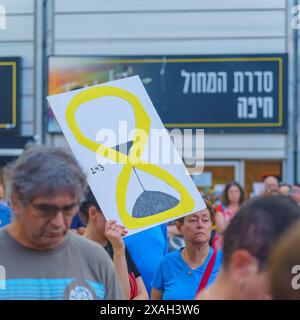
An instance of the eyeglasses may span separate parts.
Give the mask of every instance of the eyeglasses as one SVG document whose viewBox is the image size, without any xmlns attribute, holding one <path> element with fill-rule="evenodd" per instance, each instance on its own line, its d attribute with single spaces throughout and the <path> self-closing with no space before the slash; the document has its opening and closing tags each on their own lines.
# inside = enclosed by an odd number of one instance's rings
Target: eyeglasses
<svg viewBox="0 0 300 320">
<path fill-rule="evenodd" d="M 32 205 L 35 209 L 39 211 L 40 216 L 47 219 L 51 219 L 55 217 L 56 216 L 58 212 L 62 212 L 65 218 L 72 218 L 79 209 L 80 204 L 78 203 L 72 203 L 72 204 L 61 207 L 54 205 L 46 204 L 42 203 L 40 204 L 32 204 Z"/>
</svg>

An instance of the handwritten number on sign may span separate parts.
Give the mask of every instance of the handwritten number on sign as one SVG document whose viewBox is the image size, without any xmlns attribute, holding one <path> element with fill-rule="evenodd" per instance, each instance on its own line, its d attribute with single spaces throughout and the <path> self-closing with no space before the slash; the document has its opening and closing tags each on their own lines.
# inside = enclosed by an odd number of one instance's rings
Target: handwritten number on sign
<svg viewBox="0 0 300 320">
<path fill-rule="evenodd" d="M 90 168 L 91 171 L 93 175 L 99 173 L 99 172 L 103 172 L 104 171 L 104 167 L 101 165 L 99 164 L 95 166 Z"/>
</svg>

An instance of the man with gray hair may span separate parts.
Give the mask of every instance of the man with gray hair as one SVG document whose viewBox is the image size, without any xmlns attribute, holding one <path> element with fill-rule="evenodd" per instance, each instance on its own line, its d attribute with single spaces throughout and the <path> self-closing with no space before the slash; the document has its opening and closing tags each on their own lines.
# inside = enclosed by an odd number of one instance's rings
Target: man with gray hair
<svg viewBox="0 0 300 320">
<path fill-rule="evenodd" d="M 86 187 L 86 181 L 85 176 L 73 156 L 63 150 L 49 147 L 32 147 L 23 152 L 12 168 L 11 181 L 11 204 L 16 218 L 11 224 L 0 230 L 0 265 L 6 270 L 5 289 L 0 289 L 0 299 L 115 299 L 123 299 L 123 294 L 111 260 L 102 247 L 97 244 L 68 231 L 73 217 L 78 211 L 80 202 L 83 198 Z"/>
</svg>

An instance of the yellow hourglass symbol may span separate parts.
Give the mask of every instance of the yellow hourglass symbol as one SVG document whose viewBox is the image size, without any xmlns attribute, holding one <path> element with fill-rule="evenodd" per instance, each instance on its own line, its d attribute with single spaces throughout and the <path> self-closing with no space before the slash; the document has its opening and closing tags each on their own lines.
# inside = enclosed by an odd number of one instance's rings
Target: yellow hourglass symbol
<svg viewBox="0 0 300 320">
<path fill-rule="evenodd" d="M 148 226 L 162 222 L 168 219 L 175 218 L 187 213 L 192 212 L 195 206 L 194 201 L 184 186 L 170 173 L 158 166 L 141 160 L 142 155 L 147 142 L 151 125 L 151 120 L 142 105 L 137 96 L 123 89 L 110 86 L 95 86 L 80 92 L 73 97 L 66 110 L 66 120 L 78 143 L 92 151 L 117 163 L 125 164 L 117 180 L 115 197 L 119 214 L 123 224 L 129 229 L 134 229 Z M 114 149 L 93 141 L 83 134 L 78 125 L 76 120 L 75 113 L 79 106 L 86 102 L 108 96 L 120 98 L 126 100 L 132 106 L 135 119 L 136 128 L 132 145 L 127 155 L 120 152 Z M 136 169 L 143 171 L 165 182 L 177 191 L 180 196 L 180 201 L 174 197 L 158 191 L 148 191 L 144 190 L 137 200 L 133 210 L 133 214 L 128 213 L 126 206 L 127 191 L 131 173 L 134 172 L 137 177 Z M 142 129 L 145 134 L 139 136 L 136 129 Z"/>
</svg>

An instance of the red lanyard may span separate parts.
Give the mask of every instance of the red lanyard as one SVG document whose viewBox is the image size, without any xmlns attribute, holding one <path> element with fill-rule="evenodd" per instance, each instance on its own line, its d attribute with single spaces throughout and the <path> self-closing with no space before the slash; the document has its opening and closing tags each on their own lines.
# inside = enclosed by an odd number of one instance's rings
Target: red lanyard
<svg viewBox="0 0 300 320">
<path fill-rule="evenodd" d="M 206 269 L 202 278 L 199 286 L 197 292 L 197 294 L 204 288 L 206 287 L 208 281 L 213 269 L 215 263 L 217 252 L 217 250 L 215 249 L 206 268 Z"/>
</svg>

